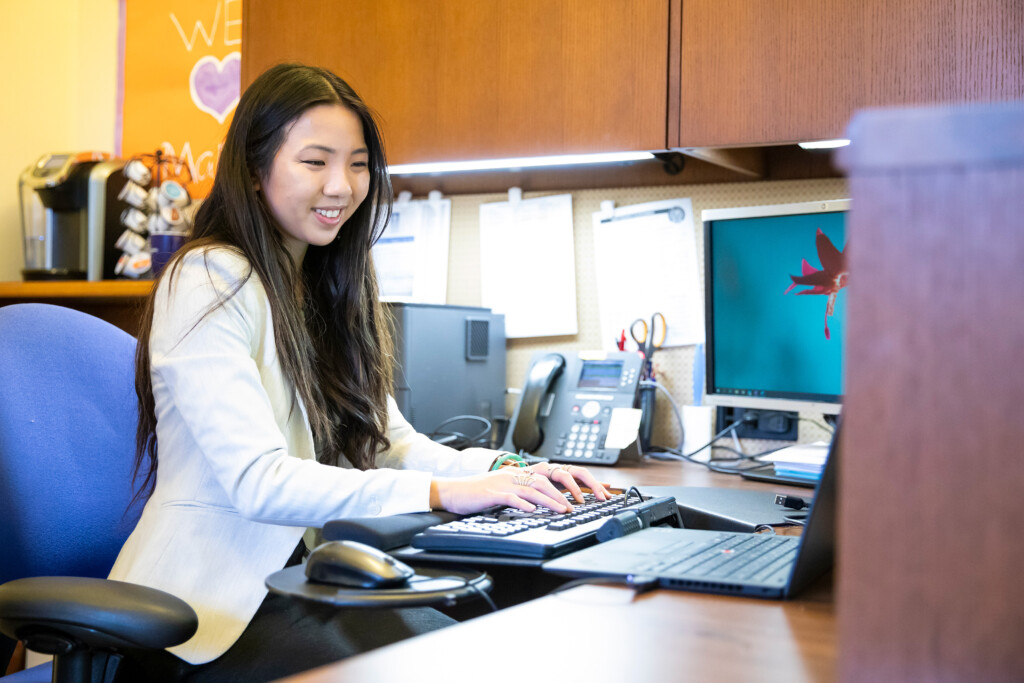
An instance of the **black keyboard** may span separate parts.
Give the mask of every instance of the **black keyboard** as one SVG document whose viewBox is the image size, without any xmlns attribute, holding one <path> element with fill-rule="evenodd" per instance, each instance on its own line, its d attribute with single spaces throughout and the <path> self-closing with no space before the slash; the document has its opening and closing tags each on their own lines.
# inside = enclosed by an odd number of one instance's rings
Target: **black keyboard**
<svg viewBox="0 0 1024 683">
<path fill-rule="evenodd" d="M 677 508 L 674 498 L 668 497 L 640 500 L 635 493 L 627 500 L 625 493 L 617 495 L 605 501 L 599 501 L 594 494 L 585 493 L 582 505 L 566 495 L 575 508 L 570 513 L 559 513 L 542 506 L 531 512 L 524 512 L 511 507 L 500 507 L 457 520 L 430 527 L 412 537 L 411 547 L 432 551 L 547 559 L 565 554 L 596 543 L 596 533 L 612 516 L 632 510 L 642 518 L 646 527 L 676 518 Z"/>
<path fill-rule="evenodd" d="M 709 579 L 731 579 L 745 581 L 763 582 L 780 572 L 789 572 L 799 547 L 799 538 L 790 536 L 723 533 L 702 544 L 684 544 L 678 550 L 655 554 L 651 561 L 638 567 L 637 572 L 657 575 L 697 577 Z"/>
</svg>

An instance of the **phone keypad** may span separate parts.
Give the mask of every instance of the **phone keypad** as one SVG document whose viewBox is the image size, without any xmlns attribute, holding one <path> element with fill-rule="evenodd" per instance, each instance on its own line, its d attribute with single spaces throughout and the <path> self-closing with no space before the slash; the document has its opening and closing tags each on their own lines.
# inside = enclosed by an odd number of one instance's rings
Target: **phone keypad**
<svg viewBox="0 0 1024 683">
<path fill-rule="evenodd" d="M 559 435 L 554 455 L 562 459 L 601 460 L 604 438 L 604 423 L 599 418 L 589 420 L 578 420 L 571 426 L 569 430 Z"/>
</svg>

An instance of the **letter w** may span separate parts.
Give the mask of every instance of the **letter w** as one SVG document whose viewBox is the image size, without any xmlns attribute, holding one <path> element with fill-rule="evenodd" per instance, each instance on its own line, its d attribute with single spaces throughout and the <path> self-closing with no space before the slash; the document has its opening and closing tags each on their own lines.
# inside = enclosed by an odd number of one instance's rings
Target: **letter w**
<svg viewBox="0 0 1024 683">
<path fill-rule="evenodd" d="M 190 39 L 188 36 L 187 38 L 181 25 L 177 19 L 175 13 L 170 13 L 170 19 L 174 24 L 188 52 L 191 52 L 196 42 L 197 33 L 202 34 L 202 37 L 208 46 L 212 46 L 213 42 L 213 37 L 216 33 L 220 15 L 221 3 L 217 1 L 215 16 L 211 30 L 207 32 L 201 21 L 197 20 Z"/>
</svg>

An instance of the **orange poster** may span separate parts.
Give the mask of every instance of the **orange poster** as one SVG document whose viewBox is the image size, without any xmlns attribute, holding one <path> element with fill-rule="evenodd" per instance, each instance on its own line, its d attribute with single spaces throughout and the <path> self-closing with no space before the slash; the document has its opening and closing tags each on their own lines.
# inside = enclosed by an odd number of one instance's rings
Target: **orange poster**
<svg viewBox="0 0 1024 683">
<path fill-rule="evenodd" d="M 239 97 L 242 0 L 178 0 L 168 3 L 139 0 L 121 0 L 120 147 L 117 155 L 125 159 L 137 154 L 153 154 L 158 150 L 179 160 L 191 173 L 192 183 L 188 189 L 193 198 L 206 196 L 212 184 L 220 148 Z"/>
</svg>

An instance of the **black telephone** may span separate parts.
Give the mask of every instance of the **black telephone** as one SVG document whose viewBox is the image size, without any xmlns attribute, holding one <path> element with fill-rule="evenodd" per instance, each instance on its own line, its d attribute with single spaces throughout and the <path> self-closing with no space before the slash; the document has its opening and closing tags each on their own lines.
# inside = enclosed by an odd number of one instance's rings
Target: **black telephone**
<svg viewBox="0 0 1024 683">
<path fill-rule="evenodd" d="M 606 465 L 614 464 L 620 458 L 620 449 L 606 447 L 605 443 L 613 410 L 617 408 L 634 408 L 643 359 L 637 353 L 615 351 L 574 354 L 567 357 L 557 353 L 539 354 L 533 358 L 519 402 L 515 410 L 503 449 L 512 452 L 521 452 L 558 462 L 587 463 Z"/>
</svg>

